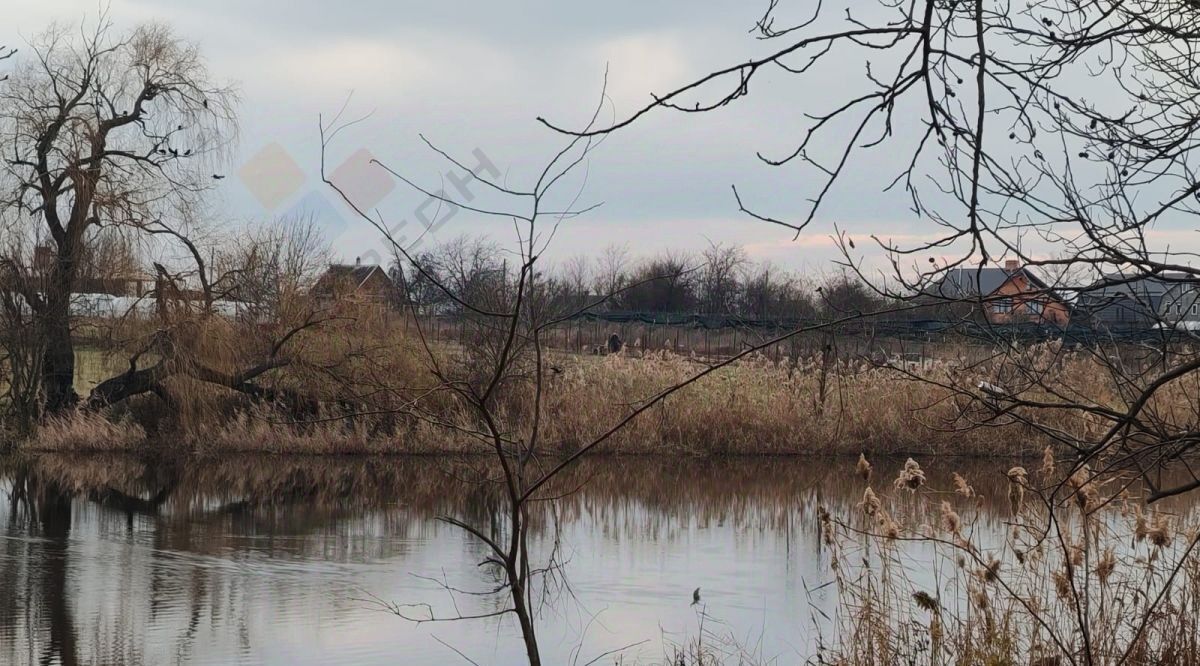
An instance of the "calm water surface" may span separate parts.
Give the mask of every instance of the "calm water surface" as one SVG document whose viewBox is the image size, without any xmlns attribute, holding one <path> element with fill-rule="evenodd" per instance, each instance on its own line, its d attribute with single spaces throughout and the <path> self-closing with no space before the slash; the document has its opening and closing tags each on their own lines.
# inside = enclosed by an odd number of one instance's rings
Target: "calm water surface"
<svg viewBox="0 0 1200 666">
<path fill-rule="evenodd" d="M 414 624 L 380 610 L 371 600 L 429 606 L 439 615 L 495 609 L 487 599 L 464 594 L 452 599 L 438 581 L 469 592 L 489 589 L 481 545 L 436 518 L 448 514 L 485 526 L 495 523 L 495 491 L 471 481 L 479 463 L 431 458 L 350 459 L 246 457 L 209 462 L 150 463 L 122 457 L 44 456 L 0 463 L 0 664 L 466 664 L 446 643 L 480 664 L 519 664 L 523 655 L 514 622 L 492 620 Z M 564 563 L 562 580 L 548 588 L 538 617 L 545 663 L 583 665 L 610 650 L 637 643 L 623 654 L 626 662 L 659 663 L 667 645 L 698 636 L 702 614 L 711 639 L 731 638 L 767 663 L 803 663 L 812 654 L 822 614 L 833 611 L 829 574 L 816 531 L 816 507 L 850 511 L 863 493 L 850 461 L 767 459 L 708 461 L 640 458 L 590 461 L 573 472 L 563 487 L 581 489 L 540 509 L 530 535 L 540 553 L 558 552 Z M 999 465 L 970 468 L 973 484 L 998 501 L 981 505 L 1000 528 L 1005 492 Z M 930 479 L 947 487 L 950 470 L 933 470 Z M 702 587 L 703 605 L 691 607 L 692 589 Z"/>
</svg>

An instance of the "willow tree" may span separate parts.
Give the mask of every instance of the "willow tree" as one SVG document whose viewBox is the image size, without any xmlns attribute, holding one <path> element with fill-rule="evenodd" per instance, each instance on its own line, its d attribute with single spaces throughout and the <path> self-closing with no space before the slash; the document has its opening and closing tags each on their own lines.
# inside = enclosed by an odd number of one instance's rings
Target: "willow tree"
<svg viewBox="0 0 1200 666">
<path fill-rule="evenodd" d="M 33 278 L 12 284 L 28 304 L 45 345 L 41 371 L 46 411 L 55 412 L 72 406 L 79 400 L 74 387 L 74 348 L 69 314 L 72 295 L 77 292 L 88 244 L 100 229 L 115 228 L 132 235 L 158 228 L 178 211 L 199 205 L 202 194 L 219 180 L 213 165 L 234 134 L 234 90 L 212 80 L 198 49 L 162 25 L 144 25 L 121 35 L 104 19 L 93 29 L 52 28 L 31 42 L 28 56 L 17 61 L 8 80 L 0 88 L 0 146 L 4 154 L 0 199 L 5 221 L 30 245 L 47 245 L 51 251 L 38 263 L 25 256 L 7 257 L 8 264 L 25 264 Z"/>
</svg>

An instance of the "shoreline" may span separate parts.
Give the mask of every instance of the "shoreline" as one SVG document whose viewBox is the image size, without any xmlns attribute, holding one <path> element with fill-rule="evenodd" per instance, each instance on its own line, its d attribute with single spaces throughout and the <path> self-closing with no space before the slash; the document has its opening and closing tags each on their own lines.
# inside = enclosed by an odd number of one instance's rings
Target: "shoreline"
<svg viewBox="0 0 1200 666">
<path fill-rule="evenodd" d="M 331 452 L 309 451 L 279 451 L 248 449 L 211 450 L 201 451 L 173 451 L 148 448 L 114 449 L 73 449 L 27 448 L 20 446 L 0 453 L 0 459 L 61 455 L 106 456 L 122 456 L 145 460 L 197 461 L 225 460 L 231 457 L 275 457 L 289 459 L 355 460 L 372 459 L 410 459 L 437 458 L 490 459 L 496 455 L 491 451 L 466 452 L 462 451 L 353 451 Z M 771 452 L 734 452 L 682 454 L 670 451 L 615 451 L 601 451 L 583 456 L 580 460 L 631 459 L 685 459 L 691 461 L 705 461 L 828 459 L 841 460 L 856 459 L 860 452 L 821 451 Z M 870 458 L 889 460 L 908 458 L 931 458 L 951 460 L 1007 460 L 1022 461 L 1035 460 L 1039 457 L 1033 453 L 1021 454 L 1005 453 L 990 455 L 975 453 L 951 453 L 924 451 L 898 451 L 876 452 L 865 448 L 861 453 Z M 546 458 L 557 459 L 565 457 L 561 452 L 545 451 L 539 454 Z"/>
</svg>

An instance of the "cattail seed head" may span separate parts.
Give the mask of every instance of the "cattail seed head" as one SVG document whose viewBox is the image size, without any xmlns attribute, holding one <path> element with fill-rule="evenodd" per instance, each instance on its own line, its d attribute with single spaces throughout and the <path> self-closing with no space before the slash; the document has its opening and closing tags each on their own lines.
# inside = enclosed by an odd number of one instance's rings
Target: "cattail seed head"
<svg viewBox="0 0 1200 666">
<path fill-rule="evenodd" d="M 967 498 L 975 497 L 975 492 L 974 490 L 961 475 L 956 472 L 953 475 L 953 480 L 955 492 Z"/>
<path fill-rule="evenodd" d="M 1056 592 L 1061 599 L 1068 599 L 1072 597 L 1071 577 L 1068 571 L 1064 569 L 1054 572 L 1052 576 L 1054 583 Z"/>
<path fill-rule="evenodd" d="M 880 510 L 879 515 L 879 522 L 881 534 L 887 539 L 892 540 L 899 538 L 900 534 L 900 527 L 886 511 Z"/>
<path fill-rule="evenodd" d="M 1170 519 L 1162 513 L 1156 512 L 1147 533 L 1147 537 L 1154 546 L 1158 548 L 1162 548 L 1168 546 L 1171 542 L 1173 538 L 1173 529 Z"/>
<path fill-rule="evenodd" d="M 915 460 L 909 457 L 895 482 L 896 488 L 914 491 L 922 486 L 925 482 L 926 478 L 923 471 Z"/>
<path fill-rule="evenodd" d="M 988 563 L 981 573 L 984 581 L 989 583 L 993 583 L 997 581 L 999 577 L 999 572 L 1001 565 L 1000 561 L 994 557 L 990 557 Z"/>
<path fill-rule="evenodd" d="M 866 486 L 862 500 L 858 505 L 866 516 L 875 516 L 881 510 L 881 502 L 879 498 L 870 486 Z"/>
<path fill-rule="evenodd" d="M 930 613 L 935 613 L 939 612 L 940 606 L 939 602 L 933 597 L 926 592 L 922 591 L 913 592 L 913 598 L 917 606 Z"/>
<path fill-rule="evenodd" d="M 1116 557 L 1113 548 L 1109 547 L 1104 550 L 1097 562 L 1096 569 L 1097 577 L 1102 584 L 1106 584 L 1114 571 L 1116 566 Z"/>
<path fill-rule="evenodd" d="M 960 516 L 956 513 L 951 505 L 948 501 L 942 501 L 941 506 L 941 515 L 942 525 L 945 530 L 952 534 L 959 534 L 961 527 L 961 521 Z"/>
<path fill-rule="evenodd" d="M 1021 512 L 1023 505 L 1025 486 L 1027 482 L 1027 471 L 1022 467 L 1018 466 L 1010 469 L 1006 475 L 1010 481 L 1009 490 L 1010 507 L 1013 515 L 1017 515 Z"/>
<path fill-rule="evenodd" d="M 856 473 L 865 481 L 869 482 L 872 471 L 872 467 L 868 460 L 865 458 L 865 454 L 861 453 L 856 466 Z"/>
<path fill-rule="evenodd" d="M 1097 507 L 1101 503 L 1098 490 L 1090 472 L 1090 466 L 1083 465 L 1068 477 L 1067 482 L 1068 487 L 1072 490 L 1075 501 L 1080 510 L 1086 513 Z"/>
<path fill-rule="evenodd" d="M 1055 461 L 1053 451 L 1051 447 L 1048 445 L 1044 448 L 1041 468 L 1039 471 L 1043 478 L 1047 478 L 1052 477 L 1055 471 Z"/>
</svg>

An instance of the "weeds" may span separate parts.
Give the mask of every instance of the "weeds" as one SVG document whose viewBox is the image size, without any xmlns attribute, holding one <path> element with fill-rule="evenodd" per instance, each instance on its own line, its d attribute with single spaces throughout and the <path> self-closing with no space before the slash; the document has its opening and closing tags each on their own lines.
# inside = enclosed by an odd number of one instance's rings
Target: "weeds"
<svg viewBox="0 0 1200 666">
<path fill-rule="evenodd" d="M 777 361 L 755 356 L 680 391 L 615 435 L 604 450 L 619 454 L 672 453 L 688 455 L 755 454 L 854 454 L 865 449 L 877 454 L 1033 455 L 1046 443 L 1022 423 L 999 423 L 990 428 L 970 428 L 968 410 L 955 399 L 954 392 L 931 382 L 914 381 L 903 373 L 862 362 L 839 362 L 830 372 L 819 360 Z M 267 404 L 253 404 L 242 396 L 181 378 L 168 386 L 177 408 L 166 414 L 157 398 L 143 395 L 122 411 L 144 428 L 148 440 L 167 435 L 186 444 L 185 450 L 320 453 L 470 453 L 480 447 L 467 433 L 479 429 L 472 412 L 451 396 L 424 387 L 436 385 L 426 369 L 406 357 L 412 350 L 383 339 L 356 340 L 350 334 L 329 336 L 307 343 L 329 357 L 350 357 L 352 367 L 339 368 L 338 381 L 319 371 L 320 361 L 279 371 L 275 382 L 297 393 L 321 397 L 326 408 L 299 419 Z M 638 357 L 623 354 L 600 357 L 556 355 L 546 376 L 541 439 L 551 452 L 570 453 L 656 392 L 693 374 L 701 362 L 689 356 L 661 352 Z M 520 430 L 511 436 L 526 435 L 534 396 L 510 390 L 499 407 Z M 60 428 L 38 434 L 26 448 L 62 450 Z M 470 362 L 470 356 L 448 347 L 444 352 L 447 364 Z M 81 435 L 100 423 L 89 416 L 71 427 Z M 935 377 L 946 374 L 948 364 L 932 364 L 926 371 Z M 338 396 L 358 398 L 355 408 L 338 407 Z M 149 444 L 129 440 L 132 449 Z M 1083 427 L 1087 424 L 1063 423 L 1062 427 Z"/>
<path fill-rule="evenodd" d="M 820 519 L 832 574 L 840 595 L 833 642 L 822 647 L 820 663 L 868 666 L 879 664 L 1191 664 L 1200 662 L 1200 562 L 1195 552 L 1200 533 L 1181 529 L 1178 518 L 1158 509 L 1148 513 L 1121 479 L 1099 479 L 1080 467 L 1064 479 L 1054 476 L 1050 458 L 1036 476 L 1017 466 L 1006 473 L 1011 511 L 999 540 L 981 537 L 997 531 L 980 528 L 984 513 L 964 477 L 954 473 L 954 489 L 911 483 L 917 466 L 911 459 L 900 472 L 893 495 L 877 495 L 868 484 L 858 512 L 835 516 L 823 511 Z"/>
</svg>

